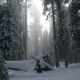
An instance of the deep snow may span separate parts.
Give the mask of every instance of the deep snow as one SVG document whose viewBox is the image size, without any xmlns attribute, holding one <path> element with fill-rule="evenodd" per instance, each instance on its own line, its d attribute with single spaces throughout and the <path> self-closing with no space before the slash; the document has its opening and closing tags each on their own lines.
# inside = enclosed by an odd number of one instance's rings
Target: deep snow
<svg viewBox="0 0 80 80">
<path fill-rule="evenodd" d="M 6 61 L 8 67 L 14 68 L 18 68 L 24 71 L 28 71 L 33 70 L 33 69 L 35 66 L 35 61 L 33 60 L 24 60 L 20 61 Z"/>
<path fill-rule="evenodd" d="M 42 72 L 44 73 L 38 73 L 38 75 L 35 71 L 31 70 L 30 71 L 31 68 L 30 66 L 30 69 L 27 70 L 29 71 L 17 71 L 9 70 L 9 74 L 10 80 L 80 80 L 80 64 L 72 64 L 71 66 L 70 64 L 68 68 L 64 68 L 64 66 L 62 66 L 59 68 L 54 68 L 54 70 L 52 71 Z M 31 66 L 30 65 L 29 61 L 27 62 L 26 60 L 26 64 L 25 65 Z M 24 63 L 24 61 L 22 62 Z M 20 66 L 19 64 L 18 66 Z"/>
</svg>

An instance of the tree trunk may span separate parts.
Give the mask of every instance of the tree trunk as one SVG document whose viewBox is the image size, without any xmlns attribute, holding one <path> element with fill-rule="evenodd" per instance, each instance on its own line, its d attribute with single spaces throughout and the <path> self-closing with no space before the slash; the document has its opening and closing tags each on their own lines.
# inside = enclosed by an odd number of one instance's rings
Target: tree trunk
<svg viewBox="0 0 80 80">
<path fill-rule="evenodd" d="M 56 67 L 59 67 L 59 61 L 57 53 L 56 44 L 56 29 L 55 22 L 55 18 L 54 14 L 55 14 L 54 8 L 54 4 L 56 3 L 52 2 L 51 4 L 52 8 L 52 12 L 53 24 L 53 34 L 54 38 L 53 36 L 54 39 L 53 43 L 54 41 L 54 46 L 53 44 L 54 48 L 55 59 L 55 63 Z"/>
<path fill-rule="evenodd" d="M 22 16 L 23 19 L 23 42 L 24 54 L 26 60 L 27 58 L 27 0 L 25 0 L 25 4 L 23 6 L 23 12 L 24 10 L 23 17 Z"/>
</svg>

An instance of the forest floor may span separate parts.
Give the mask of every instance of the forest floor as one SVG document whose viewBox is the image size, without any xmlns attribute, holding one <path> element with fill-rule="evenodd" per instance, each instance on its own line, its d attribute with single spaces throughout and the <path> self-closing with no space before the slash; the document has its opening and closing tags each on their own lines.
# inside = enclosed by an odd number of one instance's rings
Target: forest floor
<svg viewBox="0 0 80 80">
<path fill-rule="evenodd" d="M 54 68 L 53 71 L 45 71 L 41 73 L 36 73 L 35 71 L 31 70 L 25 71 L 27 70 L 21 71 L 19 71 L 9 70 L 9 74 L 10 80 L 80 80 L 80 64 L 72 64 L 71 66 L 70 64 L 68 68 L 64 68 L 63 64 L 60 68 Z M 29 66 L 29 61 L 27 65 Z M 20 65 L 19 64 L 19 66 L 20 66 Z M 24 67 L 23 66 L 23 68 L 24 68 Z"/>
</svg>

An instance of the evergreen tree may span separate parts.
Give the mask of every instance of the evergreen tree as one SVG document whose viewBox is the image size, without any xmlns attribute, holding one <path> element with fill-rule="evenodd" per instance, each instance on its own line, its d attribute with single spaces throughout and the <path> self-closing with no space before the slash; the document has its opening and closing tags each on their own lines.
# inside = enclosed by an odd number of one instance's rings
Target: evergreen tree
<svg viewBox="0 0 80 80">
<path fill-rule="evenodd" d="M 62 46 L 63 43 L 62 43 L 62 41 L 63 40 L 62 37 L 63 37 L 63 26 L 62 26 L 62 19 L 61 19 L 61 1 L 60 0 L 44 0 L 44 11 L 46 13 L 47 10 L 49 13 L 48 15 L 50 15 L 50 13 L 53 20 L 53 35 L 54 35 L 54 38 L 53 38 L 54 39 L 54 46 L 53 47 L 54 47 L 54 54 L 55 54 L 55 64 L 56 64 L 56 67 L 59 67 L 59 61 L 60 59 L 59 59 L 59 56 L 61 52 L 61 50 L 59 51 L 59 48 L 57 47 Z M 58 30 L 57 30 L 57 28 L 56 28 L 56 18 L 58 19 Z M 51 8 L 48 7 L 48 5 L 51 5 Z M 57 32 L 58 31 L 58 32 Z"/>
<path fill-rule="evenodd" d="M 0 49 L 0 80 L 9 80 L 7 67 L 5 62 L 2 56 L 2 53 Z"/>
<path fill-rule="evenodd" d="M 76 0 L 75 3 L 73 0 L 70 8 L 70 12 L 71 20 L 70 19 L 71 23 L 70 21 L 71 28 L 71 32 L 72 44 L 73 42 L 72 46 L 71 55 L 73 59 L 73 60 L 71 61 L 76 63 L 80 61 L 79 59 L 80 59 L 79 53 L 80 53 L 79 51 L 80 47 L 80 27 L 79 29 L 80 25 L 80 23 L 79 25 L 80 21 L 79 11 L 80 9 L 80 2 L 79 4 Z"/>
<path fill-rule="evenodd" d="M 7 59 L 11 60 L 12 58 L 12 60 L 21 59 L 23 58 L 23 56 L 22 52 L 23 54 L 22 50 L 23 48 L 22 47 L 21 32 L 21 24 L 20 19 L 21 21 L 21 17 L 20 13 L 21 15 L 20 11 L 21 11 L 20 1 L 16 0 L 15 1 L 11 0 L 7 0 L 6 5 L 6 6 L 5 10 L 6 8 L 5 13 L 6 17 L 5 18 L 5 29 L 4 33 L 6 34 L 7 38 L 4 40 L 3 41 L 7 42 L 5 43 L 2 42 L 3 45 L 0 47 L 3 49 L 4 53 L 4 58 Z M 2 29 L 3 32 L 3 28 L 4 24 L 2 23 L 3 24 Z M 3 46 L 4 44 L 5 46 L 6 47 Z M 4 19 L 3 17 L 2 19 Z M 5 36 L 4 37 L 5 39 Z"/>
<path fill-rule="evenodd" d="M 3 4 L 1 5 L 0 6 L 0 49 L 2 50 L 3 54 L 2 54 L 5 59 L 7 59 L 7 56 L 9 59 L 10 51 L 11 43 L 11 39 L 10 30 L 8 24 L 8 17 L 7 12 L 8 14 L 7 7 L 8 9 L 7 4 Z"/>
<path fill-rule="evenodd" d="M 9 48 L 9 43 L 10 37 L 9 36 L 8 27 L 6 26 L 7 18 L 6 20 L 7 16 L 6 14 L 7 12 L 7 5 L 5 4 L 0 4 L 0 80 L 9 80 L 7 67 L 5 62 L 3 58 L 3 57 L 5 53 L 6 50 L 6 53 Z"/>
</svg>

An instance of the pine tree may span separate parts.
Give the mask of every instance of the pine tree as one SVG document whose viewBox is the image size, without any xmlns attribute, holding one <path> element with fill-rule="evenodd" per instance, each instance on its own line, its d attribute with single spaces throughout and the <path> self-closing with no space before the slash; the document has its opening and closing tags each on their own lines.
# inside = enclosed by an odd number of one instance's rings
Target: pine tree
<svg viewBox="0 0 80 80">
<path fill-rule="evenodd" d="M 17 0 L 13 1 L 14 0 L 7 0 L 5 4 L 2 4 L 4 5 L 0 7 L 0 45 L 1 43 L 0 47 L 3 52 L 3 55 L 4 59 L 9 60 L 22 59 L 23 58 L 22 49 L 21 34 L 21 28 L 20 19 L 21 21 L 20 16 L 20 12 L 19 12 L 21 8 L 20 9 L 20 5 L 19 7 L 18 4 Z M 15 5 L 13 8 L 14 3 Z"/>
<path fill-rule="evenodd" d="M 9 42 L 10 38 L 8 30 L 8 27 L 6 26 L 7 18 L 7 14 L 6 16 L 7 10 L 7 5 L 5 4 L 0 4 L 0 80 L 9 80 L 7 67 L 5 62 L 3 58 L 3 57 L 5 53 L 5 51 L 6 53 L 9 48 Z"/>
<path fill-rule="evenodd" d="M 8 25 L 8 17 L 7 12 L 8 14 L 7 8 L 7 4 L 4 4 L 0 5 L 0 49 L 2 50 L 3 54 L 2 54 L 5 59 L 7 59 L 7 56 L 9 59 L 10 50 L 11 44 L 11 40 L 10 29 Z"/>
<path fill-rule="evenodd" d="M 7 67 L 5 62 L 1 54 L 1 49 L 0 52 L 0 80 L 9 80 Z"/>
</svg>

